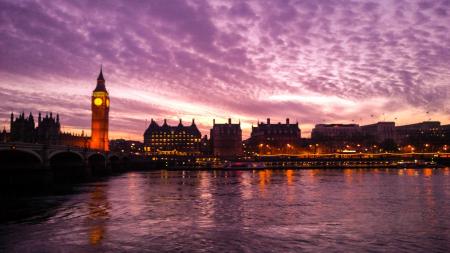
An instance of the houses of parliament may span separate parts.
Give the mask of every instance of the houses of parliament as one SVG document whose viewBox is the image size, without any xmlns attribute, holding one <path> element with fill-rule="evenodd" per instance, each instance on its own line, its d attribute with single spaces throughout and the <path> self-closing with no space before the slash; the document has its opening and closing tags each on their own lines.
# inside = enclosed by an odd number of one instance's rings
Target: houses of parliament
<svg viewBox="0 0 450 253">
<path fill-rule="evenodd" d="M 7 142 L 20 142 L 35 143 L 51 145 L 64 145 L 85 148 L 89 148 L 104 151 L 109 151 L 109 141 L 108 137 L 109 119 L 109 110 L 110 102 L 109 95 L 105 86 L 105 80 L 101 69 L 97 80 L 97 84 L 92 94 L 91 101 L 91 109 L 92 113 L 91 126 L 91 137 L 86 136 L 83 132 L 79 134 L 66 133 L 61 131 L 61 125 L 59 115 L 54 116 L 53 113 L 46 113 L 44 117 L 40 112 L 38 115 L 37 126 L 32 112 L 27 117 L 24 112 L 15 117 L 12 112 L 10 116 L 10 133 L 7 133 L 5 127 L 0 134 L 0 141 Z"/>
</svg>

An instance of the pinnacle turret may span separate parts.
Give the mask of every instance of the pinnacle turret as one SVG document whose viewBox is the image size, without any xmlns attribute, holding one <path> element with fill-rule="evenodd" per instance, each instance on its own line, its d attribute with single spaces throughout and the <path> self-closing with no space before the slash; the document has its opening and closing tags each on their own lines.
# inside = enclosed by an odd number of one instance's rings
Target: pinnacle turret
<svg viewBox="0 0 450 253">
<path fill-rule="evenodd" d="M 103 76 L 102 70 L 102 66 L 99 74 L 99 75 L 97 79 L 97 84 L 95 89 L 94 92 L 101 91 L 107 92 L 106 89 L 105 84 L 105 80 Z"/>
</svg>

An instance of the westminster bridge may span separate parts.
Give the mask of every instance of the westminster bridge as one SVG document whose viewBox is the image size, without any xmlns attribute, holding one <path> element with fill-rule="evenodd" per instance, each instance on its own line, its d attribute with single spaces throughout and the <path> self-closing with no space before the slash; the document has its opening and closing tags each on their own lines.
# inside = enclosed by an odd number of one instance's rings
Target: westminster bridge
<svg viewBox="0 0 450 253">
<path fill-rule="evenodd" d="M 123 169 L 129 158 L 125 155 L 121 153 L 107 152 L 85 148 L 59 145 L 53 145 L 13 142 L 7 143 L 0 143 L 0 173 L 1 183 L 5 185 L 25 185 L 45 181 L 54 181 L 62 182 L 88 178 L 92 176 L 106 175 L 114 171 L 119 171 Z"/>
</svg>

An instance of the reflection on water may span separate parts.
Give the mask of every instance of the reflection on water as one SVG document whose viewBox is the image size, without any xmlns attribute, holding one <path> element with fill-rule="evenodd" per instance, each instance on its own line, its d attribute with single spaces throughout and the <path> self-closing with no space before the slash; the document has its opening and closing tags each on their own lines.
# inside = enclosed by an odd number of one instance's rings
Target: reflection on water
<svg viewBox="0 0 450 253">
<path fill-rule="evenodd" d="M 435 251 L 448 252 L 450 237 L 450 169 L 406 169 L 282 170 L 240 171 L 175 171 L 133 172 L 110 178 L 105 182 L 80 185 L 74 193 L 62 197 L 50 196 L 40 198 L 39 202 L 57 203 L 41 215 L 0 225 L 0 251 L 13 252 L 143 252 L 260 252 L 337 251 Z M 36 208 L 31 203 L 29 209 Z"/>
<path fill-rule="evenodd" d="M 287 183 L 288 185 L 292 185 L 294 176 L 294 170 L 290 169 L 288 169 L 287 171 L 286 169 L 285 175 L 286 173 L 286 177 Z"/>
<path fill-rule="evenodd" d="M 100 243 L 104 236 L 105 232 L 105 223 L 109 216 L 108 210 L 110 209 L 109 203 L 108 203 L 104 185 L 98 185 L 100 186 L 95 186 L 93 191 L 88 195 L 90 195 L 89 204 L 88 202 L 89 208 L 89 214 L 87 223 L 90 224 L 89 242 L 93 245 Z"/>
<path fill-rule="evenodd" d="M 207 171 L 203 171 L 198 173 L 199 183 L 198 190 L 200 199 L 203 204 L 198 206 L 200 210 L 199 223 L 204 227 L 213 227 L 215 221 L 211 218 L 215 215 L 214 202 L 212 192 L 212 188 L 210 180 L 210 175 Z"/>
<path fill-rule="evenodd" d="M 268 180 L 267 178 L 268 176 L 266 171 L 261 170 L 261 171 L 257 172 L 259 173 L 259 179 L 260 191 L 263 192 L 265 188 L 266 183 Z"/>
<path fill-rule="evenodd" d="M 433 172 L 433 169 L 427 168 L 425 169 L 423 169 L 423 174 L 428 177 L 432 176 Z"/>
</svg>

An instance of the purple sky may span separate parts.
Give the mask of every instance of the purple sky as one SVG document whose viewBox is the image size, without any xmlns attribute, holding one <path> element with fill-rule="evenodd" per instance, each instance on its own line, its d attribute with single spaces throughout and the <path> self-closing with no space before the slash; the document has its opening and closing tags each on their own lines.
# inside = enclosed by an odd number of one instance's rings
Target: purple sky
<svg viewBox="0 0 450 253">
<path fill-rule="evenodd" d="M 163 118 L 169 119 L 169 123 L 176 123 L 180 117 L 187 123 L 194 117 L 203 134 L 207 134 L 214 118 L 219 122 L 225 122 L 228 117 L 241 120 L 244 135 L 248 136 L 251 124 L 271 116 L 273 122 L 284 121 L 286 117 L 298 122 L 306 137 L 315 123 L 355 123 L 366 124 L 381 120 L 397 120 L 398 125 L 431 119 L 448 124 L 450 117 L 450 0 L 412 1 L 393 0 L 389 1 L 312 0 L 298 1 L 202 1 L 154 0 L 104 1 L 82 0 L 73 1 L 45 0 L 38 1 L 0 0 L 0 115 L 2 125 L 8 125 L 10 112 L 47 111 L 59 112 L 65 130 L 88 130 L 90 126 L 90 95 L 95 86 L 100 64 L 103 64 L 107 88 L 111 97 L 110 129 L 112 137 L 142 139 L 146 119 L 153 118 L 161 123 Z"/>
</svg>

